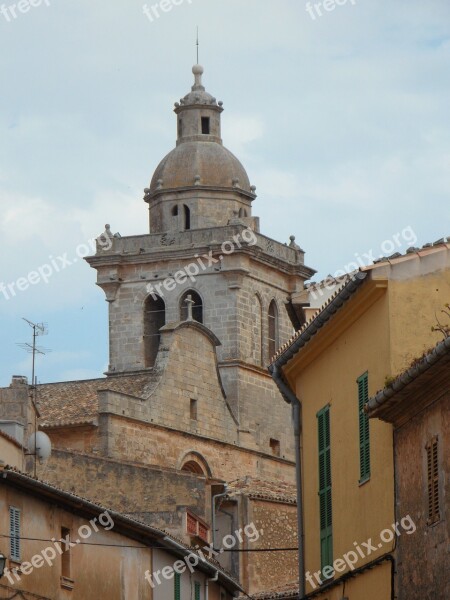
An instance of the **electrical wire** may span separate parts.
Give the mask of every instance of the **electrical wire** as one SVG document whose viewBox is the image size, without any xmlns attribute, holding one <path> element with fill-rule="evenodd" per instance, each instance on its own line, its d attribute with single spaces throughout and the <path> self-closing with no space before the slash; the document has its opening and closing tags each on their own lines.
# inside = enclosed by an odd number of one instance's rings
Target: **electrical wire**
<svg viewBox="0 0 450 600">
<path fill-rule="evenodd" d="M 277 552 L 298 551 L 298 548 L 291 547 L 273 548 L 247 548 L 247 549 L 231 548 L 227 549 L 222 547 L 221 550 L 213 549 L 209 546 L 205 546 L 202 548 L 192 548 L 186 547 L 186 550 L 191 550 L 195 552 L 198 550 L 210 551 L 215 553 L 234 552 Z M 109 544 L 89 542 L 80 541 L 75 544 L 80 545 L 107 547 L 129 548 L 142 549 L 150 548 L 153 549 L 163 549 L 167 550 L 167 546 L 152 545 L 144 546 L 136 546 L 116 544 Z M 53 539 L 35 538 L 20 536 L 11 536 L 0 533 L 0 537 L 8 539 L 12 537 L 25 541 L 32 541 L 54 543 L 65 543 L 65 540 Z"/>
</svg>

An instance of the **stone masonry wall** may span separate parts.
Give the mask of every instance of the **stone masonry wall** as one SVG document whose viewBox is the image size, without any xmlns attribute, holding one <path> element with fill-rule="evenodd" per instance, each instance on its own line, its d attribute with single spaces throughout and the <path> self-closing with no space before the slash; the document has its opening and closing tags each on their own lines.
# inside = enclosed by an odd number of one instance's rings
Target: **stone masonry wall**
<svg viewBox="0 0 450 600">
<path fill-rule="evenodd" d="M 254 451 L 241 448 L 232 444 L 228 444 L 205 437 L 197 436 L 179 431 L 137 421 L 115 415 L 105 416 L 101 426 L 104 431 L 104 440 L 108 442 L 108 448 L 103 448 L 106 455 L 117 460 L 129 460 L 147 464 L 157 464 L 167 468 L 180 469 L 186 460 L 190 459 L 193 453 L 199 457 L 199 463 L 208 465 L 213 478 L 228 480 L 246 476 L 293 482 L 295 478 L 294 463 Z"/>
<path fill-rule="evenodd" d="M 409 515 L 417 526 L 416 532 L 398 537 L 398 586 L 399 600 L 407 600 L 441 598 L 447 597 L 449 587 L 448 570 L 448 552 L 450 540 L 450 450 L 448 446 L 450 427 L 450 393 L 448 390 L 440 399 L 395 432 L 395 440 L 397 500 L 396 521 Z M 441 520 L 432 525 L 427 525 L 428 514 L 426 445 L 434 435 L 438 435 L 438 458 L 440 466 L 439 475 Z"/>
<path fill-rule="evenodd" d="M 286 547 L 297 548 L 297 509 L 295 505 L 249 499 L 248 504 L 248 515 L 249 523 L 253 523 L 258 531 L 263 531 L 258 540 L 251 545 L 252 548 L 275 548 Z M 249 578 L 245 584 L 249 594 L 272 589 L 277 586 L 292 582 L 298 579 L 298 554 L 295 550 L 287 552 L 249 552 L 246 558 L 247 564 L 247 570 L 243 570 Z"/>
<path fill-rule="evenodd" d="M 38 466 L 37 476 L 63 489 L 97 502 L 106 507 L 127 514 L 154 526 L 170 530 L 180 535 L 184 513 L 187 508 L 205 520 L 209 515 L 209 501 L 206 492 L 206 479 L 187 472 L 178 472 L 154 466 L 135 465 L 129 462 L 117 461 L 70 451 L 54 449 L 51 458 L 43 465 Z"/>
</svg>

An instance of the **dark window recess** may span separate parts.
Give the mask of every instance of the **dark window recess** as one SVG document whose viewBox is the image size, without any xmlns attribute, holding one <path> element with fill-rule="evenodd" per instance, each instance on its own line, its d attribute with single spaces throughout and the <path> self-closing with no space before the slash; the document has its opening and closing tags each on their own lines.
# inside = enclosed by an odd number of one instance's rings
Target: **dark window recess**
<svg viewBox="0 0 450 600">
<path fill-rule="evenodd" d="M 269 361 L 275 354 L 277 349 L 278 343 L 278 315 L 276 303 L 272 300 L 269 307 L 268 318 L 268 328 L 269 336 L 268 334 L 269 348 Z"/>
<path fill-rule="evenodd" d="M 186 230 L 190 230 L 191 226 L 190 214 L 190 210 L 188 206 L 184 205 L 183 204 L 184 212 L 184 229 Z"/>
<path fill-rule="evenodd" d="M 183 122 L 181 118 L 179 118 L 178 123 L 178 137 L 181 138 L 183 134 Z"/>
<path fill-rule="evenodd" d="M 62 527 L 61 530 L 61 552 L 62 550 L 61 559 L 61 573 L 62 577 L 69 578 L 71 577 L 71 565 L 70 542 L 70 529 Z"/>
<path fill-rule="evenodd" d="M 202 134 L 210 134 L 210 118 L 208 117 L 203 117 L 202 116 L 201 121 Z"/>
<path fill-rule="evenodd" d="M 165 324 L 165 302 L 159 297 L 149 296 L 145 302 L 144 315 L 144 336 L 145 358 L 145 367 L 151 367 L 154 365 L 158 351 L 160 342 L 160 335 L 159 331 Z"/>
<path fill-rule="evenodd" d="M 172 215 L 174 216 L 178 216 L 178 207 L 177 205 L 172 208 Z"/>
<path fill-rule="evenodd" d="M 280 441 L 276 439 L 271 438 L 270 441 L 270 447 L 274 456 L 280 456 Z"/>
<path fill-rule="evenodd" d="M 187 472 L 193 473 L 204 476 L 205 474 L 200 465 L 194 461 L 188 461 L 183 465 L 181 470 Z"/>
<path fill-rule="evenodd" d="M 195 399 L 190 399 L 190 419 L 193 420 L 197 420 L 197 400 Z"/>
</svg>

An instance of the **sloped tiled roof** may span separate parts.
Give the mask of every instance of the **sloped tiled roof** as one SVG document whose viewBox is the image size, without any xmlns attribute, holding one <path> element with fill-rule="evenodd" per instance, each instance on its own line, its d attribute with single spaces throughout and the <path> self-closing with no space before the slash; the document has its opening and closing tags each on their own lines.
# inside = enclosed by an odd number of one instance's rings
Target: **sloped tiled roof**
<svg viewBox="0 0 450 600">
<path fill-rule="evenodd" d="M 397 253 L 389 256 L 376 259 L 373 264 L 360 268 L 359 270 L 337 279 L 332 279 L 337 285 L 336 289 L 333 293 L 319 309 L 310 318 L 285 344 L 280 347 L 274 356 L 270 360 L 272 366 L 275 362 L 282 362 L 283 355 L 288 354 L 290 355 L 294 353 L 296 344 L 311 328 L 313 336 L 318 328 L 322 327 L 330 312 L 329 307 L 333 305 L 338 298 L 345 296 L 347 289 L 351 292 L 356 291 L 355 282 L 362 282 L 367 273 L 389 264 L 394 265 L 398 263 L 422 257 L 440 251 L 450 250 L 450 237 L 437 240 L 433 243 L 426 243 L 422 248 L 412 247 L 408 248 L 405 254 Z M 315 291 L 327 283 L 328 278 L 318 283 L 312 283 L 308 286 L 308 290 Z"/>
<path fill-rule="evenodd" d="M 253 600 L 290 600 L 292 598 L 298 599 L 299 588 L 298 581 L 296 582 L 286 583 L 286 584 L 279 586 L 270 590 L 257 593 L 251 596 Z M 239 596 L 239 598 L 244 598 L 243 596 Z"/>
<path fill-rule="evenodd" d="M 107 511 L 113 521 L 114 526 L 121 525 L 133 533 L 137 531 L 143 538 L 157 538 L 160 547 L 172 553 L 177 553 L 184 557 L 196 552 L 198 547 L 188 546 L 180 539 L 163 529 L 144 523 L 129 515 L 112 510 L 91 500 L 60 488 L 51 483 L 31 476 L 15 468 L 7 466 L 0 468 L 0 480 L 2 485 L 12 484 L 26 492 L 32 490 L 39 493 L 40 498 L 44 500 L 50 500 L 57 498 L 58 502 L 70 510 L 103 512 Z M 238 581 L 215 560 L 203 556 L 195 568 L 211 574 L 219 570 L 220 581 L 235 591 L 243 591 Z M 126 531 L 124 535 L 134 538 Z"/>
<path fill-rule="evenodd" d="M 38 399 L 41 416 L 41 426 L 46 427 L 91 423 L 95 422 L 98 416 L 98 399 L 97 394 L 98 390 L 110 390 L 140 398 L 144 397 L 148 387 L 152 381 L 152 373 L 125 375 L 127 376 L 114 376 L 89 380 L 62 382 L 38 385 Z"/>
<path fill-rule="evenodd" d="M 238 493 L 242 493 L 251 498 L 296 505 L 296 485 L 280 481 L 265 480 L 248 476 L 228 484 L 227 490 L 229 496 L 233 496 Z"/>
</svg>

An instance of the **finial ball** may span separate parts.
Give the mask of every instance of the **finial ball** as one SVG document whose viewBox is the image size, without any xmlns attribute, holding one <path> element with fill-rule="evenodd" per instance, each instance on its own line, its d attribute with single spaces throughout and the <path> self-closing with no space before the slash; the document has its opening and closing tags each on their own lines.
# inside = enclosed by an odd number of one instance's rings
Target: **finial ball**
<svg viewBox="0 0 450 600">
<path fill-rule="evenodd" d="M 194 75 L 202 75 L 204 71 L 203 67 L 202 66 L 197 64 L 193 66 L 192 71 Z"/>
</svg>

